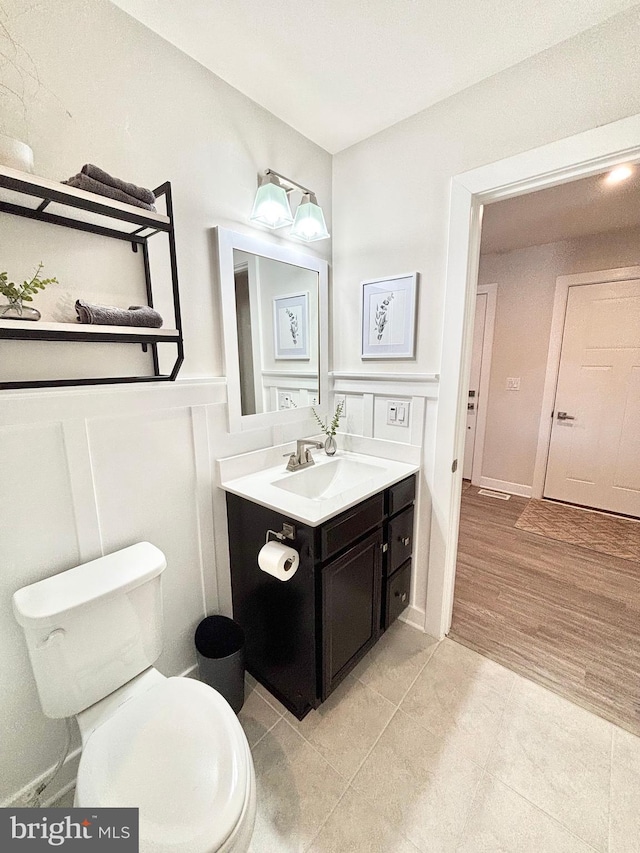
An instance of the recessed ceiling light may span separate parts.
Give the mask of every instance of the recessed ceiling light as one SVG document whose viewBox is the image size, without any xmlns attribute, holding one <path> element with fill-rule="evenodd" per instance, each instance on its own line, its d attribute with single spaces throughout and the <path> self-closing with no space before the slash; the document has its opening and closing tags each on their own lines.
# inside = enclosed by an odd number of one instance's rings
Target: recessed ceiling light
<svg viewBox="0 0 640 853">
<path fill-rule="evenodd" d="M 617 167 L 606 175 L 605 182 L 609 184 L 617 184 L 629 178 L 633 173 L 633 169 L 627 165 L 624 165 Z"/>
</svg>

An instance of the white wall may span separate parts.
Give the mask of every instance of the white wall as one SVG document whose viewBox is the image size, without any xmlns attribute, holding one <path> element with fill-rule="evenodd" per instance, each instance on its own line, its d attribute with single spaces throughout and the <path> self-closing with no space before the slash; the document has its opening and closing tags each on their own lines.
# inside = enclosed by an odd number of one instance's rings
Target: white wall
<svg viewBox="0 0 640 853">
<path fill-rule="evenodd" d="M 397 373 L 438 374 L 441 354 L 450 190 L 452 176 L 611 121 L 640 112 L 640 65 L 637 61 L 637 46 L 640 35 L 640 11 L 637 7 L 434 106 L 334 156 L 333 354 L 335 370 L 349 374 Z M 359 336 L 351 331 L 360 321 L 360 281 L 416 270 L 421 273 L 418 313 L 417 358 L 412 362 L 361 362 Z M 442 506 L 449 498 L 432 493 L 432 472 L 436 452 L 435 435 L 426 424 L 424 443 L 423 493 Z M 428 564 L 424 558 L 416 565 L 414 606 L 425 609 Z M 447 533 L 432 520 L 432 539 L 439 548 Z M 429 524 L 428 507 L 421 508 L 421 524 Z"/>
<path fill-rule="evenodd" d="M 145 186 L 173 183 L 178 262 L 183 311 L 186 360 L 177 384 L 0 393 L 0 438 L 3 460 L 0 490 L 3 518 L 0 546 L 0 665 L 3 689 L 0 699 L 0 802 L 8 800 L 54 763 L 64 742 L 62 723 L 48 720 L 41 713 L 22 635 L 11 613 L 10 595 L 21 586 L 140 539 L 149 539 L 166 551 L 169 565 L 164 577 L 165 649 L 158 665 L 164 674 L 177 674 L 193 666 L 192 630 L 206 612 L 229 611 L 230 598 L 224 494 L 212 486 L 214 458 L 278 443 L 314 431 L 311 422 L 228 436 L 222 358 L 222 329 L 212 227 L 221 224 L 245 232 L 259 171 L 270 166 L 315 188 L 330 216 L 331 162 L 329 155 L 104 0 L 56 0 L 30 5 L 9 0 L 0 12 L 25 70 L 25 123 L 19 104 L 0 87 L 0 130 L 25 135 L 35 151 L 36 173 L 54 179 L 67 178 L 88 161 Z M 101 299 L 139 297 L 140 275 L 130 264 L 129 246 L 38 224 L 18 222 L 0 213 L 0 235 L 3 257 L 16 274 L 42 259 L 61 280 L 42 301 L 43 313 L 68 311 L 79 287 Z M 92 358 L 98 367 L 140 358 L 140 348 L 118 354 L 108 346 L 23 344 L 21 360 L 52 372 Z M 0 81 L 12 88 L 22 85 L 8 62 L 0 70 Z M 329 259 L 330 244 L 322 243 L 308 251 Z M 2 53 L 15 54 L 5 35 L 0 34 Z M 75 764 L 71 760 L 60 780 L 72 780 Z"/>
<path fill-rule="evenodd" d="M 640 264 L 640 229 L 627 229 L 587 237 L 480 256 L 479 284 L 498 283 L 497 303 L 487 416 L 482 476 L 509 483 L 532 487 L 556 281 L 558 276 Z M 520 391 L 506 390 L 506 377 L 520 377 Z"/>
</svg>

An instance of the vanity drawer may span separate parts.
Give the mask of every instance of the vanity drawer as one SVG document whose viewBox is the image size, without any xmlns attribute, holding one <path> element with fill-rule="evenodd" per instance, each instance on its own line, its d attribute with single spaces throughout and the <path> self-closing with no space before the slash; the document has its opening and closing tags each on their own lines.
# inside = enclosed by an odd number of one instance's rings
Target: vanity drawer
<svg viewBox="0 0 640 853">
<path fill-rule="evenodd" d="M 412 505 L 388 522 L 388 535 L 387 540 L 388 546 L 386 566 L 386 574 L 391 575 L 411 556 L 413 544 L 413 531 L 414 509 Z"/>
<path fill-rule="evenodd" d="M 388 491 L 388 502 L 387 515 L 394 515 L 414 500 L 415 496 L 415 474 L 389 488 Z"/>
<path fill-rule="evenodd" d="M 323 562 L 340 551 L 382 522 L 384 515 L 384 505 L 383 492 L 371 498 L 345 512 L 322 525 L 320 532 L 320 558 Z"/>
<path fill-rule="evenodd" d="M 404 610 L 409 605 L 410 597 L 411 571 L 411 559 L 409 559 L 395 574 L 387 579 L 386 584 L 385 614 L 384 621 L 384 629 L 386 630 L 389 626 Z"/>
</svg>

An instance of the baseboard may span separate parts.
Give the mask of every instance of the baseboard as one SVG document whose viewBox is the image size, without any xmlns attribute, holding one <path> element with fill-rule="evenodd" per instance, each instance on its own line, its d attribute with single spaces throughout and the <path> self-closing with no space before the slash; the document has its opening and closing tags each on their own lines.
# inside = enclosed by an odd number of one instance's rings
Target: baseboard
<svg viewBox="0 0 640 853">
<path fill-rule="evenodd" d="M 77 775 L 81 752 L 81 750 L 78 746 L 67 758 L 58 775 L 52 782 L 50 788 L 44 792 L 43 807 L 55 806 L 55 804 L 71 790 L 75 788 Z"/>
<path fill-rule="evenodd" d="M 75 784 L 81 751 L 79 747 L 69 754 L 59 772 L 45 792 L 42 803 L 43 807 L 52 805 L 64 796 Z M 49 777 L 55 767 L 55 763 L 44 772 L 2 803 L 1 808 L 17 808 L 27 806 L 37 787 Z"/>
<path fill-rule="evenodd" d="M 480 480 L 472 485 L 503 492 L 514 495 L 530 498 L 532 495 L 532 486 L 525 485 L 482 476 L 478 479 Z"/>
<path fill-rule="evenodd" d="M 425 620 L 425 612 L 417 607 L 409 605 L 398 618 L 401 621 L 423 632 L 424 632 Z"/>
<path fill-rule="evenodd" d="M 42 808 L 53 806 L 75 786 L 81 751 L 79 746 L 68 755 L 61 769 L 43 794 Z M 29 801 L 33 793 L 39 785 L 49 777 L 55 766 L 53 765 L 44 772 L 2 803 L 0 808 L 15 808 L 24 807 Z M 181 676 L 198 679 L 198 665 L 194 664 L 179 675 Z"/>
</svg>

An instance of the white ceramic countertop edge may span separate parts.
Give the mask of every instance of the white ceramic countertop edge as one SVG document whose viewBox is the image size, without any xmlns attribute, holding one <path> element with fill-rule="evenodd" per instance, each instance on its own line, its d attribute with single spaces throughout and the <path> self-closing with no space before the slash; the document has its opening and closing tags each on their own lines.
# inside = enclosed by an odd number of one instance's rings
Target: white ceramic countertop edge
<svg viewBox="0 0 640 853">
<path fill-rule="evenodd" d="M 330 498 L 324 499 L 312 499 L 293 494 L 272 485 L 273 481 L 287 476 L 284 460 L 278 465 L 233 479 L 221 480 L 220 487 L 224 490 L 244 498 L 309 526 L 315 527 L 377 493 L 419 471 L 419 465 L 415 464 L 384 459 L 374 456 L 340 450 L 333 458 L 318 454 L 315 465 L 325 465 L 333 459 L 343 458 L 357 460 L 380 469 L 380 475 L 365 481 Z"/>
</svg>

